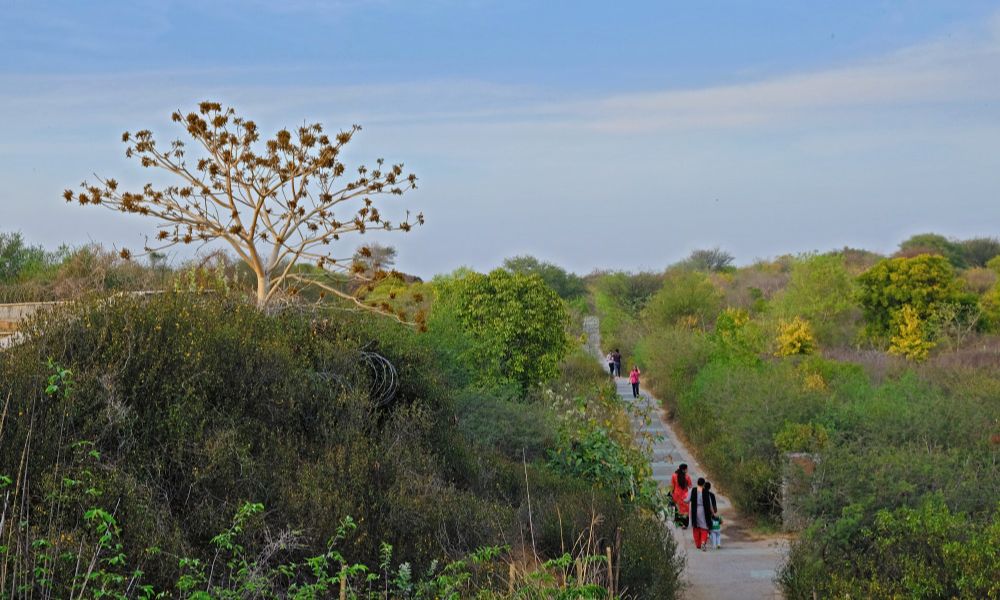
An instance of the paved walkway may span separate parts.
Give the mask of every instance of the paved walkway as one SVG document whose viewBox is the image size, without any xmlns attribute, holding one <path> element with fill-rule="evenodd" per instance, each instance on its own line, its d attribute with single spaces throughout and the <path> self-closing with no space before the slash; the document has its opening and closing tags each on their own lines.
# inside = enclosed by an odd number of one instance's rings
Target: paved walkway
<svg viewBox="0 0 1000 600">
<path fill-rule="evenodd" d="M 781 598 L 779 589 L 774 582 L 776 571 L 787 551 L 787 540 L 779 536 L 767 537 L 755 535 L 741 523 L 740 517 L 718 485 L 714 484 L 719 509 L 724 521 L 721 549 L 702 552 L 695 548 L 691 532 L 668 525 L 678 543 L 678 550 L 686 560 L 685 577 L 687 587 L 683 597 L 688 600 L 747 600 Z M 656 437 L 652 459 L 653 477 L 661 486 L 669 490 L 672 473 L 680 463 L 687 463 L 693 480 L 707 473 L 680 440 L 666 419 L 660 404 L 648 391 L 641 389 L 641 399 L 634 400 L 629 382 L 625 376 L 616 381 L 618 392 L 627 402 L 635 403 L 640 412 L 654 417 L 648 425 L 640 418 L 633 419 L 633 427 L 637 434 L 649 433 Z M 592 351 L 604 361 L 600 348 L 598 321 L 596 317 L 586 317 L 584 325 Z"/>
</svg>

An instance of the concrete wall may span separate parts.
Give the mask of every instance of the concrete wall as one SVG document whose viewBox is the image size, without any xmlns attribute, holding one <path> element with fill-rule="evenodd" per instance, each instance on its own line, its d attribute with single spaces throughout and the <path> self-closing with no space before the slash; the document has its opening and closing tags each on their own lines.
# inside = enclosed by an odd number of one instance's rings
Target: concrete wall
<svg viewBox="0 0 1000 600">
<path fill-rule="evenodd" d="M 19 323 L 40 311 L 46 310 L 62 304 L 62 302 L 35 302 L 29 303 L 0 304 L 0 349 L 11 346 L 21 338 L 17 334 Z"/>
<path fill-rule="evenodd" d="M 39 311 L 49 309 L 55 306 L 62 304 L 62 302 L 32 302 L 28 303 L 0 304 L 0 331 L 7 331 L 16 330 L 17 323 L 33 315 Z"/>
</svg>

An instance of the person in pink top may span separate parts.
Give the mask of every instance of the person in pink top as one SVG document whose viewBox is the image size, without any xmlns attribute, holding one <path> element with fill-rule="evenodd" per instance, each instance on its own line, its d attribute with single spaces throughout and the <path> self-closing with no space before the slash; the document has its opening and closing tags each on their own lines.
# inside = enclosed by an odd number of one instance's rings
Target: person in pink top
<svg viewBox="0 0 1000 600">
<path fill-rule="evenodd" d="M 633 398 L 639 398 L 640 372 L 637 366 L 633 366 L 633 367 L 629 374 L 629 380 L 632 386 Z"/>
</svg>

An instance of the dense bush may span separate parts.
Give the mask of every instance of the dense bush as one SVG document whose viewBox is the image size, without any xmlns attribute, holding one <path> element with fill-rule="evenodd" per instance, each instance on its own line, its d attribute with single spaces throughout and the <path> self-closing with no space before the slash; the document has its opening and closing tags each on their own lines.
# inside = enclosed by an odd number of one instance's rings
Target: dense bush
<svg viewBox="0 0 1000 600">
<path fill-rule="evenodd" d="M 704 326 L 712 322 L 721 305 L 721 293 L 706 275 L 698 271 L 678 270 L 667 274 L 660 290 L 650 298 L 644 310 L 644 319 L 653 326 L 661 326 L 672 325 L 682 321 L 694 326 Z"/>
<path fill-rule="evenodd" d="M 821 345 L 841 344 L 853 341 L 855 336 L 855 325 L 860 315 L 855 300 L 857 285 L 854 278 L 847 270 L 843 256 L 835 254 L 805 256 L 793 261 L 788 285 L 773 303 L 773 312 L 780 318 L 789 320 L 800 317 L 808 321 L 814 330 Z"/>
<path fill-rule="evenodd" d="M 437 305 L 454 316 L 466 337 L 463 360 L 477 375 L 479 382 L 485 385 L 515 384 L 525 390 L 551 378 L 556 374 L 558 364 L 568 348 L 566 329 L 568 317 L 565 306 L 557 294 L 536 274 L 527 275 L 498 269 L 488 274 L 470 273 L 441 282 Z"/>
<path fill-rule="evenodd" d="M 972 519 L 967 515 L 951 511 L 939 494 L 929 494 L 914 508 L 881 509 L 865 518 L 865 510 L 855 503 L 845 507 L 842 516 L 834 522 L 813 525 L 796 544 L 780 576 L 787 595 L 792 599 L 823 597 L 911 598 L 916 599 L 958 598 L 973 599 L 1000 597 L 1000 583 L 995 576 L 1000 569 L 1000 507 L 994 510 L 992 520 Z M 970 520 L 978 522 L 976 527 L 969 527 Z"/>
<path fill-rule="evenodd" d="M 266 504 L 281 526 L 310 531 L 320 541 L 331 535 L 340 517 L 350 515 L 359 520 L 363 536 L 392 542 L 404 559 L 427 562 L 445 550 L 469 549 L 494 539 L 502 508 L 455 483 L 473 478 L 454 429 L 449 426 L 452 411 L 433 374 L 430 359 L 406 336 L 376 327 L 367 319 L 316 320 L 290 313 L 270 318 L 246 304 L 185 295 L 166 294 L 145 300 L 125 298 L 92 303 L 43 318 L 27 330 L 29 341 L 0 356 L 4 396 L 10 394 L 13 412 L 31 416 L 11 421 L 2 438 L 5 449 L 23 448 L 30 431 L 62 432 L 35 438 L 31 445 L 30 477 L 39 495 L 51 492 L 44 483 L 64 446 L 78 440 L 91 440 L 102 457 L 100 484 L 108 497 L 119 497 L 126 545 L 134 550 L 156 545 L 177 554 L 194 551 L 227 525 L 227 515 L 246 499 Z M 50 358 L 75 372 L 76 398 L 54 402 L 38 396 L 46 360 Z M 390 398 L 373 397 L 371 391 L 382 387 L 362 350 L 373 340 L 398 370 L 398 391 Z M 3 452 L 3 472 L 16 472 L 18 452 Z"/>
</svg>

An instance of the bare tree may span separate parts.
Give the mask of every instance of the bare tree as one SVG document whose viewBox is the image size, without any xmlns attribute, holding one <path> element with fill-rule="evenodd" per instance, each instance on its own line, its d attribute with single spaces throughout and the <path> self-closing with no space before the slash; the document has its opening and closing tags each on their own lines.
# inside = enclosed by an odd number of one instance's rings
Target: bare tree
<svg viewBox="0 0 1000 600">
<path fill-rule="evenodd" d="M 693 251 L 688 258 L 680 263 L 681 266 L 692 270 L 717 272 L 718 271 L 724 271 L 730 268 L 734 259 L 732 255 L 721 249 L 717 247 L 710 249 L 702 249 Z"/>
<path fill-rule="evenodd" d="M 357 264 L 364 270 L 360 272 L 373 277 L 376 273 L 382 272 L 392 267 L 395 263 L 397 252 L 394 247 L 376 243 L 372 243 L 361 247 L 354 253 L 353 260 Z"/>
<path fill-rule="evenodd" d="M 137 158 L 143 167 L 160 169 L 179 181 L 161 188 L 148 183 L 138 192 L 122 191 L 115 179 L 97 177 L 97 186 L 84 182 L 77 194 L 67 188 L 63 198 L 85 205 L 100 205 L 124 212 L 148 216 L 159 221 L 156 242 L 146 242 L 146 252 L 160 251 L 173 245 L 225 241 L 252 270 L 257 278 L 256 302 L 263 309 L 285 289 L 313 285 L 370 309 L 358 295 L 348 293 L 338 283 L 347 278 L 374 280 L 386 275 L 381 272 L 366 272 L 353 261 L 351 255 L 336 257 L 331 246 L 344 235 L 375 230 L 407 232 L 424 221 L 422 213 L 412 219 L 408 210 L 398 223 L 385 218 L 372 199 L 378 196 L 398 196 L 416 187 L 416 176 L 404 173 L 402 164 L 385 165 L 380 158 L 373 170 L 360 165 L 356 177 L 345 177 L 346 167 L 339 159 L 344 147 L 360 129 L 358 125 L 329 137 L 319 123 L 301 126 L 294 132 L 283 129 L 261 144 L 257 124 L 214 102 L 201 102 L 197 111 L 184 115 L 179 111 L 172 114 L 172 121 L 183 124 L 198 152 L 198 158 L 188 158 L 186 143 L 178 139 L 161 149 L 149 130 L 123 134 L 127 158 Z"/>
</svg>

